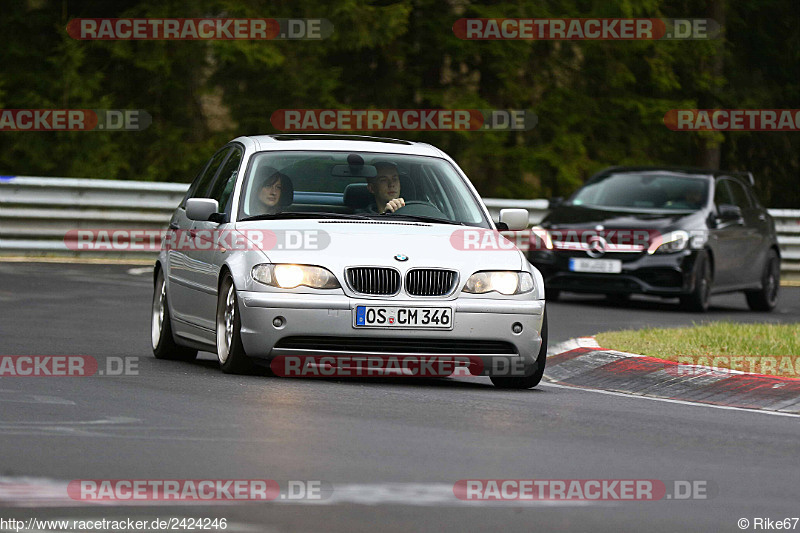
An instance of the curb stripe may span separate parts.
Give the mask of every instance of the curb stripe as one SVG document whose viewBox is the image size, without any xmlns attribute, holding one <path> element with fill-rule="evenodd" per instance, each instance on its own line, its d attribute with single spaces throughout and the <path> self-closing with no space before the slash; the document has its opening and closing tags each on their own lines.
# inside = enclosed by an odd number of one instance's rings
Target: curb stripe
<svg viewBox="0 0 800 533">
<path fill-rule="evenodd" d="M 765 410 L 800 414 L 800 379 L 744 373 L 694 365 L 682 365 L 677 362 L 589 347 L 584 346 L 548 356 L 546 375 L 550 381 L 567 385 L 673 400 L 736 408 Z M 564 347 L 575 346 L 567 342 Z"/>
</svg>

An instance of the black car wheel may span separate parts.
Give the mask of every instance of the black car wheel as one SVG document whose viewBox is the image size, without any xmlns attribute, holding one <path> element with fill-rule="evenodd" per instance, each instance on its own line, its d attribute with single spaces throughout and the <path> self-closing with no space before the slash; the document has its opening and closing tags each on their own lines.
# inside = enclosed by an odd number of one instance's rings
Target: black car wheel
<svg viewBox="0 0 800 533">
<path fill-rule="evenodd" d="M 505 377 L 503 376 L 490 376 L 492 382 L 497 388 L 512 389 L 527 389 L 537 386 L 542 379 L 546 363 L 548 340 L 548 334 L 547 313 L 545 309 L 543 320 L 541 333 L 542 341 L 540 351 L 537 356 L 536 369 L 529 373 L 527 368 L 524 376 Z"/>
<path fill-rule="evenodd" d="M 710 262 L 705 255 L 701 255 L 698 259 L 697 270 L 694 290 L 689 294 L 680 297 L 682 307 L 692 311 L 701 312 L 706 312 L 709 306 L 709 301 L 712 282 L 712 275 Z"/>
<path fill-rule="evenodd" d="M 778 255 L 774 250 L 770 250 L 766 260 L 762 276 L 762 289 L 754 291 L 746 291 L 745 293 L 748 305 L 752 311 L 771 311 L 775 307 L 777 303 L 780 284 L 780 261 Z"/>
</svg>

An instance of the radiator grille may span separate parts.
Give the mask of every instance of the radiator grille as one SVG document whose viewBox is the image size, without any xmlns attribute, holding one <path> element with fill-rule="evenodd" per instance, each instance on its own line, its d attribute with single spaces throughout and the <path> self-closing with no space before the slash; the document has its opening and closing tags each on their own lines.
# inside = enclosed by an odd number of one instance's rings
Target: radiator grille
<svg viewBox="0 0 800 533">
<path fill-rule="evenodd" d="M 400 288 L 400 274 L 395 270 L 390 268 L 372 267 L 352 267 L 347 270 L 347 276 L 350 286 L 354 291 L 362 294 L 377 295 L 391 295 L 397 293 Z"/>
<path fill-rule="evenodd" d="M 412 269 L 406 275 L 406 292 L 411 295 L 416 296 L 443 296 L 452 292 L 457 279 L 456 272 L 450 270 L 428 269 Z"/>
</svg>

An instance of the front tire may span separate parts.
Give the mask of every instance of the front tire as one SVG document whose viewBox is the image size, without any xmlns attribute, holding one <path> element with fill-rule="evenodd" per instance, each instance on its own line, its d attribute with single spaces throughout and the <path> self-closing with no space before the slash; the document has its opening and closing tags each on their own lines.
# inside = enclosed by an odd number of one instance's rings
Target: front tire
<svg viewBox="0 0 800 533">
<path fill-rule="evenodd" d="M 237 374 L 252 374 L 257 367 L 246 354 L 242 344 L 240 332 L 241 322 L 235 286 L 230 275 L 226 275 L 219 289 L 216 319 L 216 335 L 217 353 L 221 368 L 224 373 Z"/>
<path fill-rule="evenodd" d="M 706 312 L 709 307 L 710 294 L 713 277 L 712 276 L 710 261 L 705 255 L 701 255 L 697 260 L 701 263 L 697 268 L 697 277 L 694 290 L 689 294 L 680 297 L 681 306 L 688 310 L 698 312 Z"/>
<path fill-rule="evenodd" d="M 777 303 L 780 284 L 780 259 L 774 249 L 769 251 L 762 276 L 762 288 L 756 291 L 745 291 L 747 302 L 750 309 L 754 311 L 763 311 L 768 312 L 773 310 Z"/>
<path fill-rule="evenodd" d="M 522 376 L 507 377 L 501 376 L 490 376 L 492 382 L 497 388 L 508 389 L 529 389 L 534 387 L 540 383 L 545 369 L 547 355 L 548 339 L 548 332 L 547 313 L 545 308 L 541 333 L 542 341 L 539 353 L 538 354 L 536 364 L 536 369 L 529 374 Z"/>
<path fill-rule="evenodd" d="M 159 268 L 154 286 L 154 291 L 151 315 L 151 344 L 155 358 L 167 360 L 191 361 L 197 357 L 197 350 L 179 345 L 174 341 L 172 329 L 163 270 Z"/>
</svg>

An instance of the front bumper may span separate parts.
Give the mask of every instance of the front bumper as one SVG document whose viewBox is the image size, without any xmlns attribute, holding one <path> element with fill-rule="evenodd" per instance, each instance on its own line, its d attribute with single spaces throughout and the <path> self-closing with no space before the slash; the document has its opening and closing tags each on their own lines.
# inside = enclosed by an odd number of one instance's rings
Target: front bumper
<svg viewBox="0 0 800 533">
<path fill-rule="evenodd" d="M 622 262 L 622 271 L 617 274 L 602 274 L 573 272 L 569 270 L 569 258 L 574 257 L 588 257 L 583 252 L 566 252 L 536 251 L 531 253 L 530 260 L 541 272 L 544 278 L 546 288 L 551 289 L 585 293 L 625 293 L 629 294 L 636 293 L 663 296 L 678 296 L 690 293 L 695 289 L 695 267 L 698 256 L 704 252 L 693 250 L 686 250 L 673 254 L 609 254 L 603 258 L 619 258 Z"/>
<path fill-rule="evenodd" d="M 483 362 L 483 375 L 490 375 L 500 359 L 526 366 L 526 373 L 534 371 L 542 342 L 541 333 L 545 302 L 541 300 L 501 300 L 481 298 L 460 298 L 453 300 L 380 300 L 351 298 L 345 295 L 321 295 L 238 291 L 243 348 L 249 356 L 268 360 L 281 355 L 385 356 L 390 355 L 439 356 L 453 355 L 477 357 Z M 406 305 L 412 307 L 451 307 L 453 311 L 452 330 L 437 330 L 386 328 L 355 328 L 354 323 L 355 308 L 359 305 Z M 523 327 L 521 333 L 514 333 L 511 326 L 517 323 Z M 276 327 L 274 320 L 281 317 L 281 325 Z M 311 347 L 315 338 L 318 342 Z"/>
</svg>

